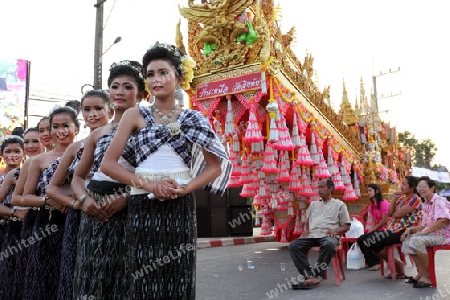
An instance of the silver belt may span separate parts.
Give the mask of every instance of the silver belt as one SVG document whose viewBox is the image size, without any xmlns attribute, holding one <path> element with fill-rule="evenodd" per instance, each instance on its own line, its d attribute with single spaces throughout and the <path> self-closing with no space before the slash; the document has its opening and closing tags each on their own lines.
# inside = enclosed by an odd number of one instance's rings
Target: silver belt
<svg viewBox="0 0 450 300">
<path fill-rule="evenodd" d="M 150 180 L 153 181 L 170 179 L 189 180 L 189 181 L 192 179 L 190 174 L 190 170 L 185 170 L 187 171 L 175 172 L 166 171 L 164 172 L 136 172 L 136 175 L 146 180 Z M 149 192 L 143 189 L 138 188 L 131 185 L 130 194 L 131 195 L 144 194 L 148 194 Z"/>
</svg>

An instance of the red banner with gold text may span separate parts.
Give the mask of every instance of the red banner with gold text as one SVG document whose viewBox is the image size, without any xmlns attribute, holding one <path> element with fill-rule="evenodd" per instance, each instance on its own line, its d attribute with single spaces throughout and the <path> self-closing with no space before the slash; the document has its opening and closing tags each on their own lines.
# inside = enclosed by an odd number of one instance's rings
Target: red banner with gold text
<svg viewBox="0 0 450 300">
<path fill-rule="evenodd" d="M 230 94 L 240 93 L 251 90 L 256 90 L 261 89 L 261 73 L 257 72 L 244 75 L 223 80 L 206 83 L 198 85 L 196 88 L 197 95 L 196 96 L 198 100 L 206 99 L 225 95 Z"/>
</svg>

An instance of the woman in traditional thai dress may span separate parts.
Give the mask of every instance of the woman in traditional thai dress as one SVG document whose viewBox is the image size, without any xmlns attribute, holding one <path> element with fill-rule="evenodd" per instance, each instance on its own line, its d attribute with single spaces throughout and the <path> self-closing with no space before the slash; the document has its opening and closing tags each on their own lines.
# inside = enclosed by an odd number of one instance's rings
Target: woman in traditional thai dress
<svg viewBox="0 0 450 300">
<path fill-rule="evenodd" d="M 0 148 L 0 155 L 4 162 L 6 166 L 5 170 L 0 174 L 0 188 L 4 185 L 3 192 L 3 196 L 0 200 L 3 202 L 8 194 L 13 184 L 14 180 L 14 173 L 17 168 L 20 168 L 20 166 L 23 161 L 23 141 L 20 137 L 16 136 L 12 136 L 4 141 Z M 2 208 L 4 217 L 0 215 L 0 241 L 2 241 L 5 233 L 6 233 L 8 221 L 10 216 L 8 213 L 10 211 L 9 207 L 11 203 L 8 201 L 5 203 L 3 203 Z"/>
<path fill-rule="evenodd" d="M 29 255 L 24 283 L 23 299 L 56 299 L 57 283 L 59 279 L 60 258 L 65 219 L 67 208 L 59 204 L 45 195 L 46 189 L 65 151 L 73 141 L 79 130 L 79 124 L 75 110 L 70 107 L 59 107 L 52 111 L 49 116 L 50 128 L 50 134 L 55 146 L 52 150 L 41 154 L 33 158 L 28 169 L 27 179 L 21 200 L 22 206 L 40 207 L 34 223 L 32 236 L 37 241 L 28 247 Z M 70 186 L 66 185 L 63 190 L 70 195 Z M 36 194 L 36 185 L 41 181 L 42 183 L 40 189 Z"/>
<path fill-rule="evenodd" d="M 19 210 L 24 210 L 27 212 L 24 220 L 22 226 L 19 241 L 28 240 L 28 238 L 32 236 L 32 231 L 39 207 L 34 207 L 22 206 L 22 196 L 28 173 L 28 169 L 32 159 L 34 157 L 45 151 L 46 148 L 49 152 L 53 147 L 53 141 L 49 134 L 49 118 L 44 116 L 38 123 L 36 127 L 27 129 L 29 133 L 25 135 L 24 144 L 28 158 L 23 165 L 12 196 L 11 203 Z M 29 247 L 23 249 L 18 253 L 16 263 L 14 274 L 14 284 L 12 287 L 12 295 L 14 295 L 14 299 L 22 299 L 23 289 L 23 285 L 25 278 L 26 269 L 28 264 L 28 257 Z M 40 177 L 36 187 L 36 193 L 40 195 L 42 187 L 42 177 Z"/>
<path fill-rule="evenodd" d="M 118 131 L 106 153 L 101 166 L 103 172 L 112 178 L 131 186 L 131 198 L 128 202 L 128 211 L 126 233 L 128 250 L 130 290 L 129 297 L 133 299 L 195 299 L 196 241 L 196 208 L 193 192 L 204 186 L 206 190 L 223 195 L 232 169 L 224 148 L 205 117 L 200 112 L 192 110 L 182 110 L 176 105 L 175 96 L 177 86 L 187 89 L 192 78 L 194 61 L 174 46 L 158 43 L 144 54 L 143 63 L 146 76 L 146 82 L 150 92 L 155 98 L 153 106 L 130 109 L 124 115 L 119 125 Z M 137 167 L 134 173 L 126 170 L 118 164 L 117 160 L 121 155 L 125 158 L 131 157 L 135 162 Z M 133 143 L 128 142 L 130 134 Z"/>
<path fill-rule="evenodd" d="M 76 254 L 78 231 L 80 220 L 80 209 L 72 195 L 67 195 L 62 188 L 65 184 L 69 184 L 81 158 L 84 148 L 86 138 L 71 144 L 64 153 L 46 191 L 47 196 L 61 205 L 69 208 L 66 218 L 61 253 L 60 274 L 58 287 L 57 298 L 63 300 L 73 298 L 73 279 Z M 109 92 L 101 90 L 91 90 L 84 95 L 81 100 L 81 110 L 86 126 L 90 128 L 91 132 L 95 129 L 104 126 L 108 123 L 110 115 L 110 107 Z"/>
<path fill-rule="evenodd" d="M 0 199 L 6 199 L 2 202 L 7 206 L 0 205 L 1 214 L 5 219 L 9 219 L 7 230 L 2 242 L 1 251 L 9 256 L 0 262 L 0 282 L 4 283 L 0 289 L 0 299 L 16 299 L 14 296 L 14 288 L 15 284 L 14 275 L 18 261 L 21 257 L 22 251 L 25 251 L 26 241 L 24 246 L 20 237 L 23 222 L 28 212 L 28 207 L 15 206 L 11 204 L 13 194 L 15 190 L 18 178 L 21 172 L 25 173 L 27 169 L 24 164 L 22 167 L 8 173 L 7 179 L 0 189 Z M 38 129 L 33 127 L 28 129 L 24 132 L 23 147 L 23 154 L 29 159 L 43 152 L 44 148 L 39 139 Z"/>
<path fill-rule="evenodd" d="M 125 239 L 124 232 L 127 200 L 124 191 L 125 186 L 103 174 L 100 165 L 104 155 L 117 129 L 117 125 L 125 111 L 135 106 L 137 102 L 147 96 L 141 65 L 137 62 L 129 61 L 122 61 L 111 66 L 108 82 L 110 100 L 114 109 L 114 117 L 111 123 L 92 132 L 87 139 L 81 159 L 74 174 L 71 185 L 76 201 L 73 205 L 82 207 L 81 218 L 78 235 L 73 291 L 74 291 L 73 299 L 80 299 L 92 297 L 96 299 L 126 299 L 128 289 L 126 277 L 128 273 L 126 266 L 126 251 L 128 246 Z M 119 163 L 130 169 L 135 170 L 127 162 L 121 159 Z M 93 175 L 87 187 L 85 181 L 92 170 Z"/>
</svg>

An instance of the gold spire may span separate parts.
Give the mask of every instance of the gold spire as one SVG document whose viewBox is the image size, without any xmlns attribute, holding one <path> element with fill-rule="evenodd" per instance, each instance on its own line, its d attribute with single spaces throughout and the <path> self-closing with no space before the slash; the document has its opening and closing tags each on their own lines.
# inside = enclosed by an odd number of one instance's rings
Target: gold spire
<svg viewBox="0 0 450 300">
<path fill-rule="evenodd" d="M 352 108 L 351 105 L 348 100 L 347 89 L 346 91 L 345 80 L 343 83 L 343 92 L 342 101 L 340 106 L 343 119 L 343 122 L 349 126 L 355 125 L 357 122 L 357 120 L 355 112 Z"/>
</svg>

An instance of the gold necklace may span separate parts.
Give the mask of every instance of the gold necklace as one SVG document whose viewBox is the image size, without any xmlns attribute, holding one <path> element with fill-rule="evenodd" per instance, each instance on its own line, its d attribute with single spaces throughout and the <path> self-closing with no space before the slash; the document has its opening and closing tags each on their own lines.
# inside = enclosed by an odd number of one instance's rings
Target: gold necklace
<svg viewBox="0 0 450 300">
<path fill-rule="evenodd" d="M 168 125 L 170 122 L 170 120 L 174 114 L 174 113 L 178 111 L 178 105 L 175 105 L 171 111 L 168 115 L 163 115 L 160 110 L 155 106 L 157 105 L 153 105 L 152 108 L 153 111 L 157 113 L 159 117 L 162 124 L 164 125 Z"/>
</svg>

